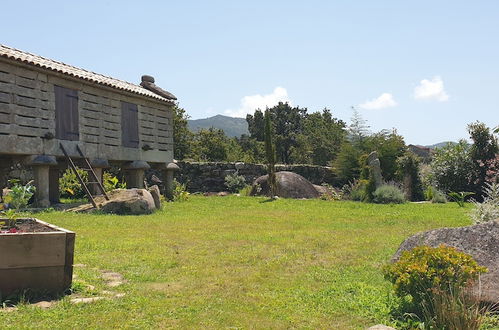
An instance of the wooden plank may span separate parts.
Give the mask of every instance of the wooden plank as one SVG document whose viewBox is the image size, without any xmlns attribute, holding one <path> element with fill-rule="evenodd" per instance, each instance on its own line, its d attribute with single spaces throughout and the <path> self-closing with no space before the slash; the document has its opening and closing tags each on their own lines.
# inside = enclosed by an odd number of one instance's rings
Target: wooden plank
<svg viewBox="0 0 499 330">
<path fill-rule="evenodd" d="M 65 264 L 65 255 L 66 234 L 58 232 L 51 232 L 49 233 L 30 233 L 2 234 L 0 241 L 0 251 L 2 251 L 2 258 L 0 260 L 0 269 L 6 269 L 30 267 L 36 267 L 59 266 Z M 11 251 L 8 253 L 3 253 L 5 251 Z"/>
<path fill-rule="evenodd" d="M 66 288 L 67 290 L 65 275 L 65 266 L 52 266 L 50 267 L 16 268 L 14 269 L 2 269 L 0 272 L 0 290 L 3 296 L 9 295 L 19 290 L 28 289 L 38 290 L 51 293 L 62 293 Z"/>
<path fill-rule="evenodd" d="M 65 257 L 64 276 L 64 280 L 63 284 L 65 288 L 70 288 L 71 286 L 73 275 L 74 250 L 75 242 L 75 232 L 67 232 L 66 235 L 66 242 Z"/>
</svg>

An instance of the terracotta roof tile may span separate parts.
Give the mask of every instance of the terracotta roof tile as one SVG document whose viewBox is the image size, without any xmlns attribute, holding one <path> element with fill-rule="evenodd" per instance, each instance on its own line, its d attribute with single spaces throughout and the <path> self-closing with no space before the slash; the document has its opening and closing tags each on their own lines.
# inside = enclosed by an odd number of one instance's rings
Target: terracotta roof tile
<svg viewBox="0 0 499 330">
<path fill-rule="evenodd" d="M 40 67 L 58 72 L 70 76 L 122 90 L 149 97 L 166 102 L 172 103 L 173 101 L 169 100 L 146 89 L 139 85 L 134 84 L 114 78 L 106 76 L 79 68 L 60 62 L 46 58 L 6 46 L 0 44 L 0 56 Z"/>
</svg>

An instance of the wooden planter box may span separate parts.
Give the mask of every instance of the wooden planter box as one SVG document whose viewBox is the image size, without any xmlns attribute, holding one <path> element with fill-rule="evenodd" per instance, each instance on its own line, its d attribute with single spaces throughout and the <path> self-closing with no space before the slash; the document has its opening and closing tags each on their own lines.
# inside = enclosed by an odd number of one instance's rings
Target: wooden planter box
<svg viewBox="0 0 499 330">
<path fill-rule="evenodd" d="M 48 232 L 20 233 L 0 233 L 0 297 L 2 298 L 25 289 L 31 289 L 45 293 L 58 294 L 71 287 L 73 268 L 75 233 L 39 220 L 35 219 L 38 223 L 48 226 L 56 231 Z"/>
</svg>

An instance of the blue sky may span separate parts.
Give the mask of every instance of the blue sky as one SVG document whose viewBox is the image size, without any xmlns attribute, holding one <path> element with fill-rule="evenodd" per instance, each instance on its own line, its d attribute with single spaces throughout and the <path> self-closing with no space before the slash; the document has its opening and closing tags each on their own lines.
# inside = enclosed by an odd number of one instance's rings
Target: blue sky
<svg viewBox="0 0 499 330">
<path fill-rule="evenodd" d="M 479 120 L 492 127 L 499 125 L 499 1 L 345 1 L 39 1 L 3 1 L 0 16 L 0 43 L 121 79 L 138 83 L 142 74 L 154 75 L 157 84 L 174 93 L 192 118 L 202 118 L 218 114 L 243 115 L 254 107 L 269 105 L 283 99 L 314 112 L 328 106 L 336 117 L 348 121 L 352 113 L 351 106 L 356 106 L 374 131 L 396 127 L 407 143 L 428 144 L 467 137 L 466 124 Z"/>
</svg>

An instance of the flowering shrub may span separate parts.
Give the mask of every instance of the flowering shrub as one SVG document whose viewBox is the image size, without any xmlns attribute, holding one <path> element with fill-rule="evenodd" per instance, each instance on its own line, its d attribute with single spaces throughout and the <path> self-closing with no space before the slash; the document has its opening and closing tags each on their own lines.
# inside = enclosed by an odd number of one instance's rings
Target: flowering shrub
<svg viewBox="0 0 499 330">
<path fill-rule="evenodd" d="M 485 267 L 479 266 L 473 258 L 469 255 L 458 251 L 455 248 L 442 245 L 436 248 L 425 246 L 420 246 L 408 251 L 403 252 L 399 260 L 393 264 L 387 265 L 384 269 L 384 274 L 385 278 L 394 284 L 396 294 L 402 298 L 408 295 L 412 297 L 414 304 L 419 304 L 431 298 L 432 292 L 445 292 L 462 289 L 478 278 L 479 274 L 488 271 Z"/>
</svg>

